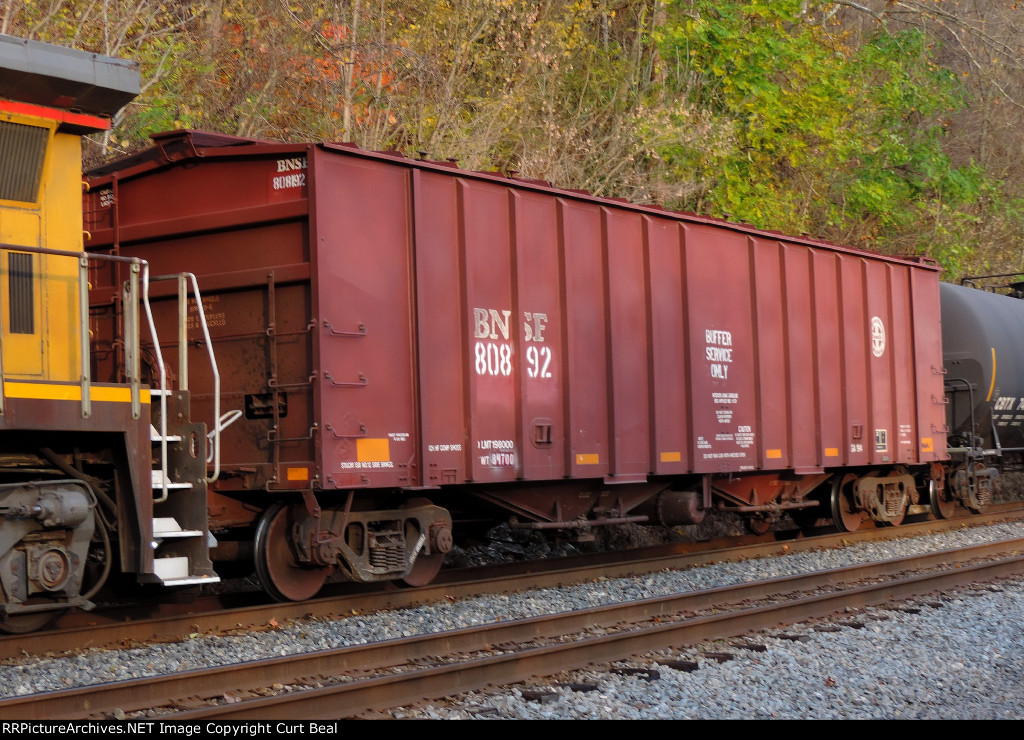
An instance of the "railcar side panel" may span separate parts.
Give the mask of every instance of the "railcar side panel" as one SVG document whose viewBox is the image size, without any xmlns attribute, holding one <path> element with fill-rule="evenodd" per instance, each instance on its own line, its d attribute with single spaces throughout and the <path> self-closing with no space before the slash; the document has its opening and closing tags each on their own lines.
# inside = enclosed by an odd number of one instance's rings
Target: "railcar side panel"
<svg viewBox="0 0 1024 740">
<path fill-rule="evenodd" d="M 820 387 L 815 360 L 816 322 L 813 310 L 814 284 L 811 269 L 812 251 L 792 245 L 785 245 L 782 250 L 782 288 L 785 308 L 784 322 L 787 353 L 784 364 L 787 381 L 787 397 L 790 403 L 786 415 L 789 421 L 792 466 L 798 471 L 821 468 L 820 438 L 821 418 L 817 402 L 818 394 L 825 391 Z"/>
<path fill-rule="evenodd" d="M 693 457 L 690 419 L 691 415 L 689 385 L 690 371 L 688 327 L 685 317 L 685 288 L 686 280 L 682 246 L 683 230 L 677 223 L 648 216 L 644 218 L 648 267 L 650 314 L 650 366 L 653 423 L 652 456 L 654 471 L 660 474 L 682 474 L 691 470 Z"/>
<path fill-rule="evenodd" d="M 564 404 L 566 376 L 561 341 L 565 331 L 564 312 L 560 299 L 564 270 L 560 257 L 558 238 L 558 205 L 552 198 L 536 193 L 511 191 L 510 195 L 514 216 L 515 279 L 518 345 L 516 359 L 519 369 L 515 376 L 520 387 L 521 467 L 518 476 L 530 480 L 560 479 L 566 475 L 566 428 Z"/>
<path fill-rule="evenodd" d="M 891 276 L 884 263 L 864 262 L 864 283 L 866 314 L 869 334 L 868 345 L 870 352 L 867 365 L 870 381 L 868 385 L 870 393 L 868 441 L 871 446 L 871 462 L 876 465 L 893 462 L 893 433 L 895 382 L 891 347 L 894 340 L 894 329 L 889 291 Z"/>
<path fill-rule="evenodd" d="M 355 158 L 319 156 L 315 164 L 316 181 L 311 196 L 317 224 L 313 237 L 317 254 L 316 280 L 319 302 L 316 308 L 319 354 L 315 370 L 320 376 L 320 400 L 318 418 L 321 428 L 324 488 L 400 487 L 414 485 L 418 468 L 418 424 L 413 403 L 412 284 L 412 239 L 409 176 L 407 169 Z"/>
<path fill-rule="evenodd" d="M 647 315 L 647 295 L 650 285 L 644 266 L 643 222 L 639 214 L 602 208 L 607 282 L 608 309 L 607 324 L 608 340 L 607 371 L 609 379 L 611 414 L 607 423 L 612 441 L 611 458 L 611 474 L 616 481 L 643 480 L 652 469 L 650 457 L 651 433 L 651 404 L 648 369 L 650 360 Z"/>
<path fill-rule="evenodd" d="M 751 239 L 751 266 L 756 277 L 753 304 L 754 337 L 757 351 L 756 355 L 759 402 L 757 409 L 757 426 L 755 430 L 759 465 L 765 469 L 789 469 L 793 465 L 788 394 L 787 368 L 788 356 L 785 326 L 785 294 L 782 278 L 782 242 L 764 240 L 755 244 Z"/>
<path fill-rule="evenodd" d="M 935 318 L 935 305 L 940 303 L 940 284 L 924 271 L 911 271 L 911 309 L 913 317 L 913 358 L 915 396 L 917 400 L 916 415 L 917 438 L 915 444 L 918 458 L 926 462 L 938 451 L 945 450 L 947 446 L 946 409 L 944 396 L 937 394 L 937 379 L 944 379 L 943 368 L 935 359 L 942 356 L 942 323 Z"/>
<path fill-rule="evenodd" d="M 820 439 L 819 444 L 820 464 L 827 468 L 842 464 L 845 456 L 844 447 L 844 395 L 839 391 L 842 387 L 841 334 L 837 329 L 841 324 L 842 308 L 837 287 L 841 262 L 836 255 L 816 249 L 811 251 L 813 296 L 812 319 L 814 323 L 815 351 L 813 358 L 815 365 L 814 391 L 818 398 L 817 418 L 820 424 Z"/>
<path fill-rule="evenodd" d="M 691 366 L 690 390 L 693 412 L 694 448 L 692 452 L 695 472 L 712 473 L 752 470 L 757 467 L 755 430 L 757 426 L 756 368 L 753 350 L 755 346 L 752 313 L 753 288 L 747 239 L 743 234 L 715 229 L 705 225 L 686 226 L 687 318 L 689 327 Z"/>
<path fill-rule="evenodd" d="M 603 477 L 610 474 L 609 395 L 606 361 L 608 353 L 605 262 L 602 258 L 602 226 L 600 213 L 593 205 L 560 198 L 561 222 L 562 261 L 565 266 L 565 284 L 564 307 L 565 336 L 561 350 L 569 380 L 564 392 L 568 411 L 566 434 L 570 441 L 568 452 L 571 476 L 583 478 Z"/>
<path fill-rule="evenodd" d="M 891 359 L 894 395 L 893 399 L 894 417 L 892 424 L 891 459 L 897 463 L 912 464 L 918 462 L 918 439 L 916 406 L 918 401 L 915 384 L 914 357 L 914 327 L 911 302 L 911 284 L 909 270 L 890 267 L 889 272 L 890 293 L 892 304 L 892 320 L 894 331 Z M 920 399 L 923 405 L 926 399 Z"/>
<path fill-rule="evenodd" d="M 518 341 L 520 316 L 513 298 L 514 261 L 511 205 L 506 188 L 493 184 L 460 179 L 457 193 L 463 216 L 460 247 L 465 265 L 465 303 L 460 314 L 471 318 L 472 326 L 468 355 L 472 364 L 472 372 L 468 373 L 471 464 L 472 481 L 490 483 L 515 480 L 517 473 L 517 452 L 523 448 L 517 414 Z M 421 394 L 439 393 L 441 388 L 421 387 Z M 436 320 L 452 320 L 457 317 L 436 316 Z"/>
<path fill-rule="evenodd" d="M 471 371 L 467 353 L 471 349 L 466 337 L 470 329 L 463 311 L 465 299 L 461 290 L 463 265 L 461 251 L 450 246 L 459 243 L 460 219 L 456 195 L 459 182 L 454 178 L 431 172 L 415 171 L 413 175 L 417 305 L 417 335 L 419 354 L 420 417 L 425 484 L 434 486 L 465 482 L 470 465 L 469 423 L 466 373 Z M 448 393 L 423 393 L 422 388 L 446 388 Z"/>
<path fill-rule="evenodd" d="M 844 255 L 840 257 L 840 279 L 837 287 L 843 309 L 840 326 L 842 341 L 841 357 L 843 372 L 841 390 L 845 398 L 845 412 L 844 417 L 846 464 L 852 466 L 866 465 L 871 458 L 873 448 L 869 440 L 870 418 L 869 412 L 871 379 L 868 368 L 870 349 L 868 337 L 869 324 L 865 317 L 864 269 L 865 259 L 856 256 Z"/>
</svg>

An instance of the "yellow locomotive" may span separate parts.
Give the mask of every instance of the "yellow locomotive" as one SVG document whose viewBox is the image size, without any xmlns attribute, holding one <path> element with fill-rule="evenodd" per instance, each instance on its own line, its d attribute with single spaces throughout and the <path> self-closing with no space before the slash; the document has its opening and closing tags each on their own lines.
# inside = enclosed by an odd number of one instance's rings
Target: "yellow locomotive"
<svg viewBox="0 0 1024 740">
<path fill-rule="evenodd" d="M 82 227 L 81 136 L 110 128 L 110 117 L 139 93 L 139 74 L 133 63 L 0 34 L 0 591 L 0 630 L 15 632 L 34 630 L 68 608 L 91 608 L 91 599 L 113 573 L 141 583 L 192 584 L 216 581 L 208 554 L 210 543 L 206 520 L 206 429 L 189 421 L 187 390 L 167 390 L 165 378 L 152 390 L 140 380 L 140 340 L 147 320 L 148 265 L 142 260 L 114 255 L 86 255 Z M 101 347 L 91 341 L 96 315 L 90 315 L 90 274 L 109 269 L 127 276 L 117 302 L 117 341 Z M 99 354 L 117 357 L 117 377 L 97 379 L 93 371 Z"/>
</svg>

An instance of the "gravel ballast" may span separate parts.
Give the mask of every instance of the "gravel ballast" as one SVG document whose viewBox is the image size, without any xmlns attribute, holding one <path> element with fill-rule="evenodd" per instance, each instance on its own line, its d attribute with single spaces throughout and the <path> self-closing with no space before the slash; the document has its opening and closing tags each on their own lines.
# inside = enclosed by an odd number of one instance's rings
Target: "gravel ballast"
<svg viewBox="0 0 1024 740">
<path fill-rule="evenodd" d="M 620 664 L 648 669 L 644 674 L 621 675 L 605 670 L 585 671 L 550 681 L 490 690 L 415 709 L 397 710 L 387 715 L 401 718 L 660 719 L 857 718 L 1002 719 L 1024 717 L 1024 580 L 1020 578 L 977 589 L 965 589 L 914 602 L 919 613 L 881 608 L 864 609 L 855 616 L 864 626 L 840 626 L 838 631 L 820 631 L 821 621 L 750 637 L 765 649 L 761 652 L 721 644 L 686 647 Z M 0 696 L 21 695 L 109 681 L 143 677 L 433 632 L 641 598 L 722 586 L 1024 536 L 1024 523 L 1004 523 L 906 539 L 786 555 L 529 592 L 494 595 L 335 620 L 301 621 L 275 630 L 219 637 L 197 635 L 181 642 L 118 650 L 87 650 L 77 654 L 9 661 L 0 666 Z M 696 660 L 697 671 L 676 670 L 665 665 L 672 660 Z M 706 657 L 709 651 L 727 651 L 734 655 L 723 663 Z M 580 691 L 558 684 L 593 684 Z"/>
<path fill-rule="evenodd" d="M 875 719 L 1021 719 L 1024 712 L 1024 578 L 979 590 L 965 590 L 918 602 L 914 611 L 868 607 L 845 625 L 821 622 L 799 625 L 744 638 L 756 648 L 739 646 L 733 641 L 700 645 L 615 664 L 647 670 L 620 675 L 609 669 L 574 672 L 548 682 L 538 682 L 458 697 L 453 701 L 391 712 L 392 717 L 427 719 Z M 669 663 L 696 662 L 696 670 L 672 669 Z"/>
</svg>

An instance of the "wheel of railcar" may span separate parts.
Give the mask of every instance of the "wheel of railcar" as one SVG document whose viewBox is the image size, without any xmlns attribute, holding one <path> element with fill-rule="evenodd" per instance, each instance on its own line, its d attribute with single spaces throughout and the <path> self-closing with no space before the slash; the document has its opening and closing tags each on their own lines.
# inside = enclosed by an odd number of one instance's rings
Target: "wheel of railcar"
<svg viewBox="0 0 1024 740">
<path fill-rule="evenodd" d="M 938 519 L 947 519 L 951 517 L 955 509 L 955 501 L 947 499 L 942 491 L 940 491 L 934 480 L 929 480 L 927 488 L 928 501 L 931 513 Z"/>
<path fill-rule="evenodd" d="M 406 585 L 413 587 L 424 586 L 432 582 L 437 576 L 441 569 L 445 555 L 439 553 L 431 555 L 421 555 L 417 558 L 413 567 L 407 575 L 402 578 L 402 582 Z"/>
<path fill-rule="evenodd" d="M 403 584 L 413 587 L 424 586 L 432 582 L 438 575 L 442 567 L 444 559 L 444 553 L 433 553 L 427 556 L 422 550 L 416 559 L 412 568 L 401 580 Z M 413 508 L 432 505 L 428 499 L 420 498 L 407 500 L 402 508 Z M 408 542 L 413 543 L 419 538 L 420 533 L 412 522 L 407 523 L 406 537 Z"/>
<path fill-rule="evenodd" d="M 7 615 L 0 617 L 0 632 L 10 634 L 24 634 L 36 631 L 44 627 L 59 616 L 65 610 L 51 610 L 40 612 L 16 615 Z"/>
<path fill-rule="evenodd" d="M 852 473 L 836 477 L 833 483 L 831 494 L 831 508 L 834 525 L 841 531 L 852 532 L 858 529 L 863 521 L 863 513 L 854 508 L 852 488 L 857 479 Z"/>
<path fill-rule="evenodd" d="M 255 553 L 255 569 L 263 590 L 277 601 L 302 601 L 313 597 L 325 583 L 330 573 L 330 568 L 304 566 L 296 560 L 289 538 L 291 519 L 288 505 L 276 504 L 267 509 L 261 517 L 257 527 L 254 545 Z"/>
</svg>

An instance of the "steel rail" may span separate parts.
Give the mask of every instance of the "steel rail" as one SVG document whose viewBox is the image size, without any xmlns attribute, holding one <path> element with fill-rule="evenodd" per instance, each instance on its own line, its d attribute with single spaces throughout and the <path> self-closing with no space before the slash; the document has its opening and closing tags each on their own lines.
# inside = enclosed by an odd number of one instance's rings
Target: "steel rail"
<svg viewBox="0 0 1024 740">
<path fill-rule="evenodd" d="M 182 702 L 198 703 L 228 693 L 299 682 L 314 676 L 319 684 L 348 677 L 349 683 L 224 706 L 207 707 L 168 715 L 174 719 L 229 717 L 344 717 L 370 710 L 477 689 L 497 680 L 507 683 L 573 666 L 586 655 L 584 663 L 618 659 L 630 654 L 620 646 L 655 645 L 641 650 L 661 648 L 665 633 L 677 644 L 731 636 L 751 629 L 828 614 L 849 606 L 862 606 L 987 578 L 1024 571 L 1024 558 L 1015 555 L 992 564 L 965 567 L 822 595 L 802 596 L 803 592 L 880 578 L 893 578 L 911 568 L 938 568 L 1024 549 L 1024 538 L 769 580 L 464 629 L 286 657 L 0 700 L 0 718 L 37 719 L 75 719 L 103 717 Z M 515 650 L 503 656 L 458 660 L 454 678 L 445 667 L 408 668 L 408 664 L 441 656 L 487 650 L 496 645 L 519 646 L 529 641 L 582 634 L 577 643 L 594 647 L 594 653 L 570 651 L 565 659 L 555 647 Z M 585 636 L 595 627 L 608 628 L 650 619 L 668 620 L 683 615 L 766 599 L 785 603 L 705 617 L 692 617 L 672 626 L 659 623 L 648 638 L 640 635 L 648 629 L 596 638 Z M 356 679 L 368 671 L 404 665 L 402 673 L 384 678 Z M 336 697 L 321 705 L 314 695 L 322 691 Z M 492 674 L 492 665 L 502 665 L 501 674 Z M 443 684 L 433 689 L 428 682 L 438 680 Z"/>
<path fill-rule="evenodd" d="M 739 547 L 724 539 L 701 543 L 680 543 L 637 551 L 626 550 L 537 562 L 487 566 L 444 571 L 434 584 L 415 589 L 392 589 L 377 585 L 299 603 L 251 603 L 259 594 L 235 596 L 239 601 L 250 600 L 235 609 L 217 598 L 200 599 L 193 603 L 170 603 L 146 608 L 167 610 L 165 615 L 155 617 L 133 607 L 123 615 L 92 612 L 71 614 L 56 623 L 57 629 L 25 635 L 0 636 L 0 659 L 10 659 L 39 652 L 59 652 L 88 648 L 121 646 L 149 641 L 178 640 L 189 634 L 218 634 L 316 617 L 331 618 L 339 615 L 407 607 L 475 594 L 505 592 L 585 582 L 601 578 L 634 576 L 668 569 L 687 568 L 714 562 L 735 561 L 779 555 L 781 551 L 796 552 L 907 537 L 994 523 L 1023 513 L 1016 502 L 991 514 L 846 533 L 835 533 L 779 539 L 752 538 Z"/>
<path fill-rule="evenodd" d="M 655 650 L 738 636 L 756 630 L 830 615 L 851 607 L 867 607 L 991 579 L 1024 573 L 1024 555 L 1010 559 L 879 584 L 667 624 L 661 623 L 633 630 L 554 644 L 333 686 L 176 713 L 175 720 L 216 719 L 327 719 L 371 716 L 382 710 L 500 685 L 507 685 L 577 667 L 611 662 Z"/>
</svg>

